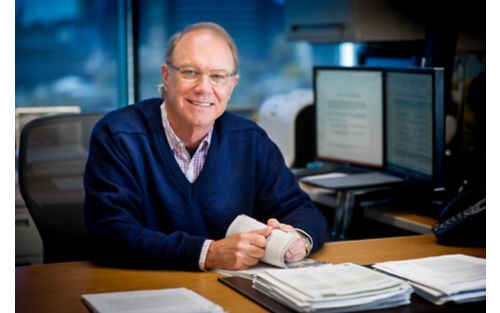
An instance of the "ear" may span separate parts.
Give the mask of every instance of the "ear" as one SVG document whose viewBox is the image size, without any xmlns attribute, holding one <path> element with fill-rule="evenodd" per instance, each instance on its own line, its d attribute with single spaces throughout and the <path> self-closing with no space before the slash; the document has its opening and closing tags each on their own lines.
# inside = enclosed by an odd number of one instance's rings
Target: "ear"
<svg viewBox="0 0 500 313">
<path fill-rule="evenodd" d="M 231 88 L 230 93 L 231 95 L 234 89 L 238 83 L 239 79 L 239 75 L 236 75 L 232 78 L 231 83 Z"/>
<path fill-rule="evenodd" d="M 164 86 L 168 85 L 167 84 L 168 74 L 169 76 L 168 65 L 166 63 L 162 63 L 161 67 L 162 77 L 162 81 Z"/>
</svg>

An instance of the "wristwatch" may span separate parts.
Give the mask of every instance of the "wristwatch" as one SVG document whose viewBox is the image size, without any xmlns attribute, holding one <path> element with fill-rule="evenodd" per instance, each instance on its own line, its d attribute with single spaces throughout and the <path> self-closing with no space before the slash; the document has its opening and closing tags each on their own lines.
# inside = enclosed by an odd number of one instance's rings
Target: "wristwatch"
<svg viewBox="0 0 500 313">
<path fill-rule="evenodd" d="M 310 253 L 312 249 L 312 244 L 310 238 L 304 234 L 300 232 L 299 233 L 303 241 L 305 246 L 306 255 L 307 257 Z"/>
</svg>

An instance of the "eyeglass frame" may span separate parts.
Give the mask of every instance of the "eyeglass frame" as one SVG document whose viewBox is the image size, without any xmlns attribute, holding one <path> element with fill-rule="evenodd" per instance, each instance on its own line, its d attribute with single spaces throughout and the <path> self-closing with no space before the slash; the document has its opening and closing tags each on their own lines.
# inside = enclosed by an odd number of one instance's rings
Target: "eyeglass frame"
<svg viewBox="0 0 500 313">
<path fill-rule="evenodd" d="M 209 78 L 209 82 L 211 86 L 215 87 L 219 87 L 226 86 L 229 81 L 234 77 L 238 74 L 235 71 L 231 72 L 223 69 L 215 69 L 204 71 L 202 71 L 194 67 L 192 67 L 193 72 L 195 72 L 197 77 L 192 80 L 188 79 L 183 76 L 183 69 L 190 68 L 192 68 L 187 66 L 185 67 L 179 67 L 175 65 L 171 62 L 166 62 L 167 66 L 177 71 L 181 74 L 181 77 L 184 81 L 192 83 L 197 82 L 199 81 L 202 75 L 207 75 Z M 228 78 L 227 79 L 223 84 L 213 84 L 210 72 L 214 73 L 213 72 L 215 71 L 224 71 L 227 76 L 223 75 Z"/>
</svg>

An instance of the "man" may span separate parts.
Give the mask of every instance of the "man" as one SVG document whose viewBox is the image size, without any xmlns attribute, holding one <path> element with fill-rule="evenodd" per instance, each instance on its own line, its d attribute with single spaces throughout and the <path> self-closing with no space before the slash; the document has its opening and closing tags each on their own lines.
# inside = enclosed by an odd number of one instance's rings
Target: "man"
<svg viewBox="0 0 500 313">
<path fill-rule="evenodd" d="M 88 231 L 94 243 L 97 260 L 131 265 L 200 270 L 215 268 L 244 269 L 256 264 L 265 253 L 266 239 L 274 227 L 296 234 L 296 239 L 286 254 L 286 261 L 296 261 L 321 248 L 326 237 L 326 221 L 295 182 L 293 175 L 286 166 L 278 149 L 257 124 L 224 111 L 238 80 L 238 56 L 235 44 L 223 28 L 213 23 L 199 23 L 172 37 L 167 48 L 166 62 L 161 66 L 163 83 L 161 87 L 163 99 L 150 99 L 110 113 L 99 122 L 93 131 L 85 177 L 86 198 L 85 215 Z M 267 223 L 268 227 L 254 232 L 238 234 L 224 238 L 228 226 L 240 214 L 245 214 Z"/>
</svg>

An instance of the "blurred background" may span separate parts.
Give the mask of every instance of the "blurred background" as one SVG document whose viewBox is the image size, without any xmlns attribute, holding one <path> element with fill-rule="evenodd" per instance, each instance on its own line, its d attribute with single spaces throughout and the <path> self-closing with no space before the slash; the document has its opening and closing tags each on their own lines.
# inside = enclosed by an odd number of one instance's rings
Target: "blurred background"
<svg viewBox="0 0 500 313">
<path fill-rule="evenodd" d="M 486 70 L 485 1 L 409 1 L 402 5 L 399 1 L 387 0 L 368 1 L 364 0 L 314 0 L 307 3 L 295 0 L 243 0 L 236 2 L 229 0 L 169 0 L 163 1 L 139 0 L 15 0 L 15 108 L 31 107 L 78 106 L 82 112 L 104 112 L 130 104 L 140 99 L 157 96 L 156 86 L 161 82 L 160 68 L 168 38 L 188 24 L 201 21 L 214 21 L 224 26 L 234 38 L 241 54 L 240 81 L 231 100 L 230 109 L 252 115 L 267 98 L 297 89 L 312 89 L 312 65 L 442 66 L 448 68 L 451 100 L 447 109 L 462 121 L 471 122 L 472 116 L 467 101 L 467 86 Z"/>
</svg>

